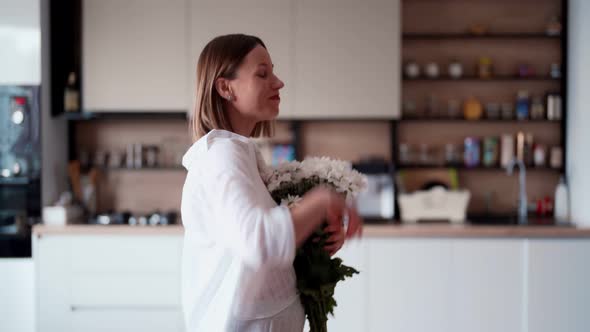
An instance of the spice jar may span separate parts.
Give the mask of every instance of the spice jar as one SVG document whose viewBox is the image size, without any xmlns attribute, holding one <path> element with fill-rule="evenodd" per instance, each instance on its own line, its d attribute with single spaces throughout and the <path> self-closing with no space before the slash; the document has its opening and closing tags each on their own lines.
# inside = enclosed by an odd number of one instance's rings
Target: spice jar
<svg viewBox="0 0 590 332">
<path fill-rule="evenodd" d="M 492 60 L 488 57 L 481 57 L 479 60 L 478 66 L 477 70 L 479 78 L 486 79 L 488 79 L 492 77 L 493 73 Z"/>
<path fill-rule="evenodd" d="M 478 99 L 474 97 L 470 97 L 464 101 L 463 110 L 465 119 L 470 120 L 478 120 L 482 117 L 483 113 L 483 108 L 481 103 Z"/>
<path fill-rule="evenodd" d="M 448 66 L 448 73 L 449 77 L 456 79 L 460 78 L 463 74 L 463 67 L 461 63 L 457 60 L 453 60 Z"/>
<path fill-rule="evenodd" d="M 545 118 L 545 113 L 543 99 L 539 96 L 534 96 L 532 100 L 531 107 L 531 111 L 530 113 L 531 119 L 537 120 L 541 120 Z"/>
<path fill-rule="evenodd" d="M 467 137 L 464 141 L 464 162 L 466 167 L 477 167 L 480 162 L 480 146 L 479 139 L 475 137 Z"/>
<path fill-rule="evenodd" d="M 145 158 L 146 166 L 149 167 L 157 167 L 158 165 L 158 156 L 159 148 L 154 145 L 150 145 L 145 147 Z"/>
</svg>

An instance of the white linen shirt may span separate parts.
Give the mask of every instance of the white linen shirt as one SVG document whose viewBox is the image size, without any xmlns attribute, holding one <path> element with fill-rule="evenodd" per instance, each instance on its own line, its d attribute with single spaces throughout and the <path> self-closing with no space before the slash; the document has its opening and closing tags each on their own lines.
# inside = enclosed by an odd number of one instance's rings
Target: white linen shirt
<svg viewBox="0 0 590 332">
<path fill-rule="evenodd" d="M 295 237 L 291 216 L 287 207 L 279 206 L 273 201 L 262 180 L 258 168 L 257 149 L 254 142 L 243 136 L 224 130 L 213 130 L 192 145 L 183 157 L 182 164 L 188 171 L 182 194 L 181 212 L 182 222 L 185 230 L 182 263 L 182 304 L 187 332 L 204 331 L 225 331 L 228 321 L 247 320 L 272 317 L 298 300 L 295 272 L 292 265 L 295 255 Z"/>
</svg>

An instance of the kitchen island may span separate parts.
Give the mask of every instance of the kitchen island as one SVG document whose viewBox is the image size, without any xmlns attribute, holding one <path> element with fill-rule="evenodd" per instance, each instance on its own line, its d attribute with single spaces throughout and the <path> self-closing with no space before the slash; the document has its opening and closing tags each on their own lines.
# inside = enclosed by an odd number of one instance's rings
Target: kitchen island
<svg viewBox="0 0 590 332">
<path fill-rule="evenodd" d="M 365 225 L 363 238 L 349 241 L 337 255 L 361 273 L 337 286 L 335 317 L 328 321 L 330 331 L 585 331 L 590 324 L 586 310 L 590 305 L 590 264 L 590 228 L 539 226 L 486 226 L 430 224 L 426 225 L 385 225 Z M 107 329 L 111 331 L 183 331 L 180 296 L 180 273 L 183 233 L 182 226 L 117 226 L 75 225 L 56 227 L 38 225 L 33 230 L 33 252 L 39 303 L 37 312 L 39 331 L 95 331 Z"/>
</svg>

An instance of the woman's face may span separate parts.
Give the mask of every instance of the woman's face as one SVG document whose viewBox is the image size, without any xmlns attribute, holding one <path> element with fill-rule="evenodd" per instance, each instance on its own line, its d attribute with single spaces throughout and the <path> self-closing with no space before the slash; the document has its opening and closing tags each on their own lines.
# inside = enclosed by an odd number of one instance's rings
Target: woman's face
<svg viewBox="0 0 590 332">
<path fill-rule="evenodd" d="M 280 100 L 279 91 L 285 84 L 273 73 L 273 65 L 268 51 L 263 47 L 259 45 L 250 51 L 236 72 L 236 78 L 230 81 L 229 84 L 234 100 L 230 103 L 243 115 L 257 121 L 273 120 L 278 114 Z"/>
</svg>

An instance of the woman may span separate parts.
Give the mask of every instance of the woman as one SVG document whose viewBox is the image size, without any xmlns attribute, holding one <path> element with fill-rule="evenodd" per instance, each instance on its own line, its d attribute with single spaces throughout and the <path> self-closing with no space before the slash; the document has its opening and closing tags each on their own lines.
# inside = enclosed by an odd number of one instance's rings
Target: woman
<svg viewBox="0 0 590 332">
<path fill-rule="evenodd" d="M 270 135 L 272 131 L 271 121 L 278 115 L 280 99 L 279 91 L 285 84 L 273 73 L 273 64 L 263 42 L 257 37 L 239 34 L 216 37 L 206 45 L 199 58 L 197 68 L 197 98 L 191 126 L 195 142 L 183 157 L 183 165 L 188 171 L 183 191 L 181 212 L 185 233 L 183 255 L 182 301 L 187 332 L 202 331 L 302 331 L 305 318 L 296 288 L 296 276 L 292 265 L 296 248 L 326 219 L 331 237 L 327 249 L 332 255 L 342 246 L 345 238 L 360 233 L 362 224 L 355 210 L 346 206 L 341 196 L 326 188 L 318 188 L 309 192 L 296 207 L 290 208 L 276 205 L 267 191 L 259 172 L 259 152 L 249 137 Z M 342 225 L 343 211 L 351 218 L 345 235 Z"/>
</svg>

